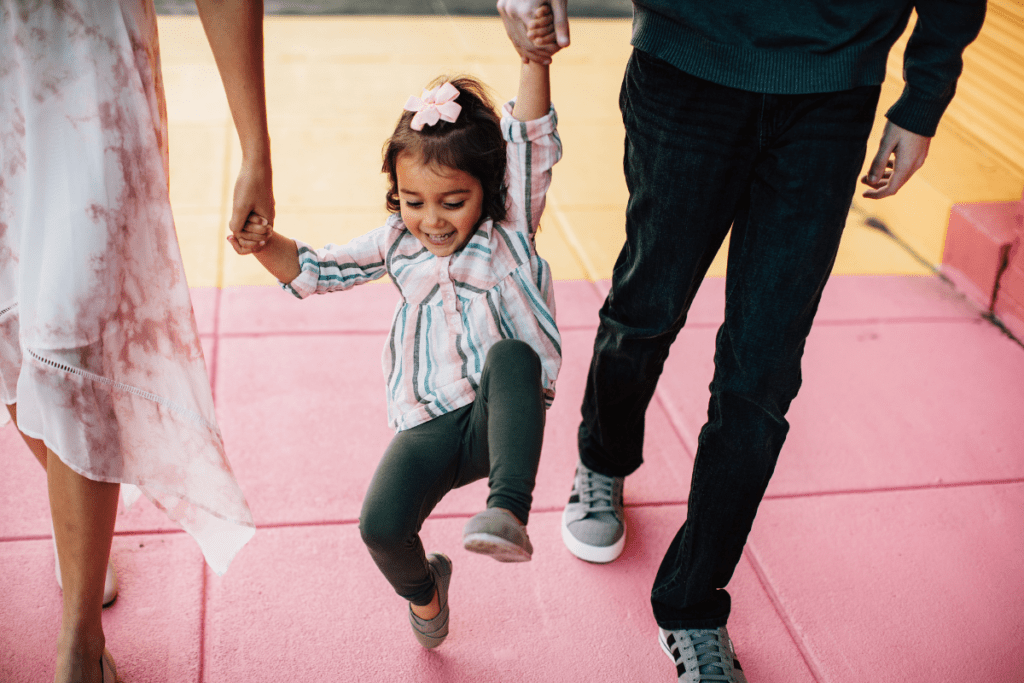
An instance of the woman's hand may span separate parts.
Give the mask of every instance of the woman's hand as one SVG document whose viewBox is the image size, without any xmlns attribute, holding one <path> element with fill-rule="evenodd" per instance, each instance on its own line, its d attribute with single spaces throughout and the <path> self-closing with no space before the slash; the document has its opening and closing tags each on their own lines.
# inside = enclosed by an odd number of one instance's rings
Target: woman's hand
<svg viewBox="0 0 1024 683">
<path fill-rule="evenodd" d="M 232 212 L 229 222 L 229 228 L 232 234 L 229 239 L 237 253 L 256 253 L 263 247 L 273 230 L 273 225 L 276 214 L 272 185 L 272 171 L 269 157 L 255 161 L 243 161 L 234 189 Z"/>
<path fill-rule="evenodd" d="M 273 228 L 266 219 L 251 212 L 241 231 L 227 235 L 227 239 L 237 254 L 243 255 L 254 254 L 262 250 L 269 240 L 273 232 Z"/>
</svg>

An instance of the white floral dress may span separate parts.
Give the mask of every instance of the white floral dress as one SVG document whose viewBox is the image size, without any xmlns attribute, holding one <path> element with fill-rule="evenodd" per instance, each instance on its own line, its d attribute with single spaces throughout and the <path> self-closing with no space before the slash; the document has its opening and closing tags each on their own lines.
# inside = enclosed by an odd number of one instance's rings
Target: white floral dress
<svg viewBox="0 0 1024 683">
<path fill-rule="evenodd" d="M 168 193 L 166 118 L 160 72 L 156 20 L 150 0 L 0 0 L 0 401 L 17 404 L 19 426 L 26 434 L 43 440 L 69 467 L 91 479 L 135 485 L 196 539 L 211 567 L 220 574 L 255 531 L 251 513 L 226 459 L 171 214 Z"/>
</svg>

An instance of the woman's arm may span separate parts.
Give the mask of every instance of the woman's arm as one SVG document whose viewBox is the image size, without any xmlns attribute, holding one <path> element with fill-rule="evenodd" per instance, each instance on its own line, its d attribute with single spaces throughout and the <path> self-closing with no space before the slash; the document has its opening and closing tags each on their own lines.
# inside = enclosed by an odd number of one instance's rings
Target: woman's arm
<svg viewBox="0 0 1024 683">
<path fill-rule="evenodd" d="M 275 217 L 269 135 L 267 120 L 263 58 L 263 0 L 197 0 L 197 8 L 222 79 L 233 119 L 242 148 L 242 166 L 235 185 L 233 207 L 229 227 L 235 235 L 242 231 L 250 214 L 254 213 L 266 219 L 271 227 Z"/>
</svg>

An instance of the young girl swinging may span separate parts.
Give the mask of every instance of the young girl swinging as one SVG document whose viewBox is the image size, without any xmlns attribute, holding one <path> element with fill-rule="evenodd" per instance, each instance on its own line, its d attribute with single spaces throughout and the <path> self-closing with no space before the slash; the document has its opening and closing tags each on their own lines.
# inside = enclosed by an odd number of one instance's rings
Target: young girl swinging
<svg viewBox="0 0 1024 683">
<path fill-rule="evenodd" d="M 409 618 L 416 638 L 427 649 L 440 645 L 448 634 L 448 592 L 453 562 L 442 553 L 426 554 L 418 535 L 424 520 L 448 491 L 488 476 L 490 490 L 485 510 L 471 518 L 464 528 L 464 547 L 504 562 L 529 561 L 533 551 L 526 529 L 542 442 L 546 408 L 552 402 L 561 356 L 549 265 L 536 253 L 534 237 L 544 206 L 552 168 L 562 152 L 550 96 L 548 65 L 523 63 L 518 96 L 499 116 L 480 83 L 472 78 L 439 79 L 419 98 L 411 96 L 384 151 L 383 169 L 391 183 L 385 201 L 393 213 L 384 225 L 342 246 L 330 245 L 317 250 L 272 231 L 266 221 L 254 215 L 240 239 L 229 238 L 237 253 L 252 253 L 296 297 L 342 290 L 388 275 L 402 293 L 383 355 L 390 425 L 398 431 L 375 472 L 360 513 L 360 533 L 377 565 L 399 595 L 410 602 Z M 551 15 L 545 6 L 530 26 L 551 28 Z"/>
</svg>

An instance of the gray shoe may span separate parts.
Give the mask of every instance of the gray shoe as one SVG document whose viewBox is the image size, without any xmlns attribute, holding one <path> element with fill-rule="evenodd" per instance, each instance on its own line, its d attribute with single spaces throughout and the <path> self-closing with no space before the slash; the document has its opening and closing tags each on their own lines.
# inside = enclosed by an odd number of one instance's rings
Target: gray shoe
<svg viewBox="0 0 1024 683">
<path fill-rule="evenodd" d="M 431 572 L 434 576 L 440 609 L 439 614 L 432 619 L 426 620 L 414 615 L 410 605 L 409 617 L 416 639 L 425 648 L 431 649 L 440 645 L 448 635 L 449 628 L 448 624 L 449 620 L 448 591 L 452 570 L 452 561 L 442 553 L 433 553 L 428 556 L 428 562 Z"/>
<path fill-rule="evenodd" d="M 692 629 L 668 630 L 659 628 L 659 642 L 662 648 L 676 664 L 679 683 L 748 683 L 736 657 L 732 643 L 725 626 L 718 629 Z"/>
<path fill-rule="evenodd" d="M 595 563 L 608 563 L 617 558 L 624 548 L 626 537 L 626 527 L 623 505 L 623 477 L 613 477 L 602 475 L 588 468 L 580 462 L 578 463 L 571 495 L 562 515 L 562 539 L 567 548 L 578 558 Z"/>
<path fill-rule="evenodd" d="M 490 556 L 501 562 L 527 562 L 532 558 L 533 548 L 524 526 L 510 513 L 504 509 L 490 508 L 472 517 L 464 527 L 463 543 L 466 550 Z"/>
</svg>

